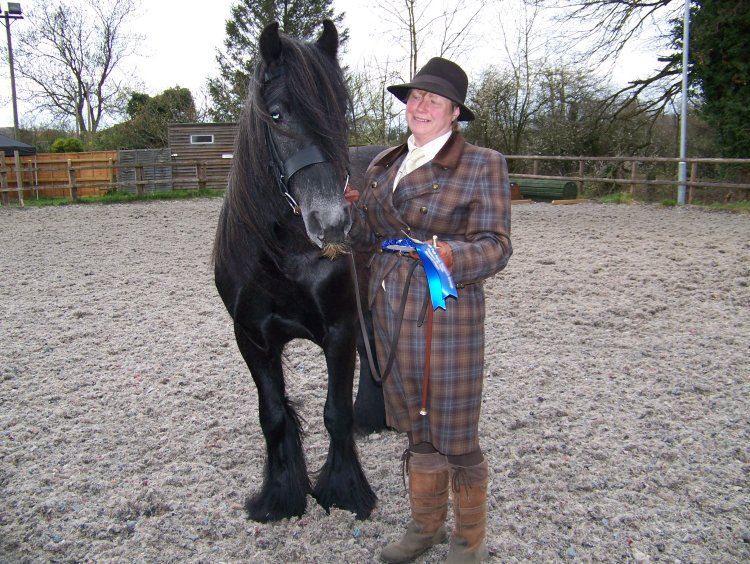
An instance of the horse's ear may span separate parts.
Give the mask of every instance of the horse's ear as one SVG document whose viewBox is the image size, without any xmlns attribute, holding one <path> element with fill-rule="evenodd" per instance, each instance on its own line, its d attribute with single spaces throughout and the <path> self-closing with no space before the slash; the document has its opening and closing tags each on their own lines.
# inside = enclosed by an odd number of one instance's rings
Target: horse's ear
<svg viewBox="0 0 750 564">
<path fill-rule="evenodd" d="M 279 22 L 274 22 L 267 25 L 262 32 L 260 37 L 259 44 L 260 52 L 263 59 L 266 64 L 269 64 L 274 61 L 278 60 L 281 55 L 282 47 L 279 31 Z"/>
<path fill-rule="evenodd" d="M 336 59 L 339 42 L 338 32 L 334 24 L 331 20 L 325 19 L 323 22 L 323 31 L 317 41 L 317 45 L 332 57 Z"/>
</svg>

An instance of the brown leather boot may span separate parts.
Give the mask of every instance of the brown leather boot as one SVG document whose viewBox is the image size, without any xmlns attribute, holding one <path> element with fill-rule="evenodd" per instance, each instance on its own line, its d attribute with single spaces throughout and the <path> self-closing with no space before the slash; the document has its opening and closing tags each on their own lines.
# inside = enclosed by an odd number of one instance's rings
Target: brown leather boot
<svg viewBox="0 0 750 564">
<path fill-rule="evenodd" d="M 485 543 L 486 529 L 487 501 L 488 464 L 486 460 L 477 465 L 468 467 L 450 466 L 455 525 L 452 535 L 449 553 L 446 562 L 450 564 L 483 562 L 490 557 Z"/>
<path fill-rule="evenodd" d="M 409 474 L 409 495 L 412 519 L 401 539 L 386 546 L 380 554 L 381 561 L 390 564 L 398 564 L 410 562 L 434 545 L 444 542 L 447 536 L 444 524 L 447 516 L 449 476 L 449 470 L 445 456 L 438 453 L 422 454 L 412 452 L 407 463 Z"/>
</svg>

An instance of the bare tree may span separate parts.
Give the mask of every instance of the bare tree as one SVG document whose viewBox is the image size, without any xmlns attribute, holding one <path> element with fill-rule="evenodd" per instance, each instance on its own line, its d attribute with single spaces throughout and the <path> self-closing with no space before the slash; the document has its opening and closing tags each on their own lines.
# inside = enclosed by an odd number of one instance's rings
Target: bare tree
<svg viewBox="0 0 750 564">
<path fill-rule="evenodd" d="M 478 119 L 467 128 L 467 136 L 481 145 L 493 147 L 509 154 L 522 154 L 527 136 L 526 132 L 541 104 L 538 89 L 546 63 L 546 46 L 534 44 L 535 32 L 539 10 L 528 6 L 522 6 L 514 20 L 498 15 L 497 24 L 501 31 L 506 60 L 503 66 L 490 66 L 484 69 L 476 82 L 470 89 L 469 97 Z M 510 23 L 515 27 L 509 31 L 505 29 Z"/>
<path fill-rule="evenodd" d="M 364 66 L 363 70 L 348 73 L 348 83 L 353 105 L 354 121 L 350 142 L 353 145 L 389 145 L 398 140 L 405 131 L 405 125 L 402 118 L 403 114 L 403 105 L 386 90 L 386 86 L 398 82 L 398 74 L 392 68 L 391 63 L 387 59 L 385 63 L 380 63 L 376 61 Z"/>
<path fill-rule="evenodd" d="M 424 48 L 429 47 L 434 55 L 451 58 L 457 58 L 468 49 L 473 40 L 470 33 L 472 23 L 476 22 L 479 15 L 487 4 L 487 0 L 442 0 L 441 2 L 425 0 L 377 0 L 376 5 L 386 14 L 385 21 L 392 26 L 390 31 L 398 44 L 408 40 L 409 68 L 409 78 L 414 76 L 421 66 L 420 55 Z"/>
<path fill-rule="evenodd" d="M 685 3 L 674 0 L 526 0 L 527 3 L 539 7 L 546 7 L 558 10 L 558 19 L 566 36 L 576 42 L 585 39 L 591 53 L 599 55 L 602 60 L 616 58 L 631 41 L 638 39 L 647 27 L 660 23 L 666 23 L 676 18 L 680 8 Z M 670 31 L 664 31 L 668 37 Z"/>
<path fill-rule="evenodd" d="M 537 30 L 543 15 L 539 7 L 526 4 L 509 17 L 506 12 L 499 13 L 496 27 L 500 29 L 506 57 L 502 64 L 486 67 L 474 83 L 470 91 L 469 100 L 477 119 L 468 125 L 465 134 L 470 141 L 497 149 L 508 154 L 554 154 L 558 155 L 603 154 L 631 154 L 648 146 L 650 142 L 649 130 L 642 119 L 633 118 L 633 113 L 640 108 L 635 104 L 627 102 L 621 110 L 621 119 L 614 119 L 611 112 L 621 108 L 605 106 L 602 102 L 610 96 L 612 90 L 607 81 L 591 74 L 589 66 L 556 52 L 556 42 Z M 554 163 L 547 173 L 561 174 L 566 172 L 564 163 Z M 523 169 L 525 164 L 514 159 L 509 165 Z"/>
<path fill-rule="evenodd" d="M 114 73 L 126 57 L 133 53 L 140 36 L 127 34 L 125 24 L 137 9 L 137 0 L 85 0 L 80 3 L 68 3 L 55 0 L 36 4 L 26 18 L 31 27 L 20 34 L 15 52 L 17 73 L 23 78 L 23 97 L 35 105 L 36 110 L 45 111 L 58 118 L 73 119 L 78 133 L 85 135 L 96 132 L 103 118 L 110 113 L 120 112 L 127 99 L 128 88 L 123 82 L 116 79 Z"/>
<path fill-rule="evenodd" d="M 529 4 L 539 7 L 545 7 L 556 11 L 562 40 L 570 46 L 582 44 L 595 64 L 615 61 L 623 52 L 628 45 L 639 39 L 648 29 L 657 29 L 654 49 L 672 50 L 672 54 L 666 54 L 658 59 L 662 66 L 648 76 L 633 80 L 608 99 L 609 106 L 630 107 L 621 103 L 623 97 L 633 101 L 646 99 L 646 103 L 639 103 L 640 110 L 657 116 L 670 106 L 680 91 L 681 60 L 673 52 L 682 48 L 674 42 L 674 22 L 678 20 L 685 2 L 674 0 L 524 0 Z"/>
</svg>

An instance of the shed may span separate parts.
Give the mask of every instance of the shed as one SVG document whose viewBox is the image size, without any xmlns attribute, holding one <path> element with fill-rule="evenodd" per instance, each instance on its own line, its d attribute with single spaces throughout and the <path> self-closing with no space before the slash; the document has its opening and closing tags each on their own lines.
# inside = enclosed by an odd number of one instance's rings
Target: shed
<svg viewBox="0 0 750 564">
<path fill-rule="evenodd" d="M 168 191 L 173 189 L 171 157 L 171 153 L 169 148 L 157 149 L 122 150 L 118 151 L 119 173 L 119 181 L 126 184 L 120 190 L 132 192 L 137 192 L 137 183 L 142 180 L 144 192 Z"/>
<path fill-rule="evenodd" d="M 202 166 L 207 188 L 225 188 L 229 178 L 236 134 L 238 128 L 237 123 L 175 123 L 169 125 L 169 144 L 172 159 L 175 164 L 173 171 L 173 180 L 178 187 L 190 187 L 183 184 L 190 179 L 195 179 L 198 174 L 197 169 Z"/>
<path fill-rule="evenodd" d="M 14 151 L 18 150 L 21 156 L 27 156 L 36 154 L 36 148 L 33 146 L 13 139 L 4 135 L 0 134 L 0 145 L 5 155 L 5 156 L 14 157 Z"/>
</svg>

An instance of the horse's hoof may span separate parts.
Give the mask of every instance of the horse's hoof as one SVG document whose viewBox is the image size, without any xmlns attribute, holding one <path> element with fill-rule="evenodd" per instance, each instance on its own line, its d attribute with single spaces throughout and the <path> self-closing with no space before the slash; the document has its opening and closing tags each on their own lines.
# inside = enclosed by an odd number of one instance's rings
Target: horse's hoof
<svg viewBox="0 0 750 564">
<path fill-rule="evenodd" d="M 364 437 L 374 433 L 379 433 L 388 429 L 388 428 L 383 417 L 377 416 L 368 418 L 366 417 L 358 418 L 355 412 L 354 421 L 354 432 L 357 437 Z"/>
<path fill-rule="evenodd" d="M 296 516 L 301 517 L 304 513 L 306 509 L 306 499 L 301 502 L 290 500 L 280 500 L 277 498 L 275 502 L 262 492 L 252 497 L 247 499 L 245 503 L 245 509 L 250 520 L 264 523 L 268 522 L 277 521 Z"/>
<path fill-rule="evenodd" d="M 363 472 L 359 470 L 349 474 L 339 474 L 335 476 L 322 474 L 315 487 L 312 495 L 321 506 L 329 513 L 332 506 L 355 513 L 357 519 L 367 519 L 375 508 L 377 501 L 377 496 L 372 490 Z"/>
<path fill-rule="evenodd" d="M 328 504 L 319 499 L 315 499 L 328 514 L 333 507 L 351 512 L 355 514 L 356 519 L 361 520 L 368 519 L 376 506 L 377 498 L 373 492 L 371 496 L 367 495 L 358 499 L 352 499 L 340 502 L 336 502 Z"/>
</svg>

